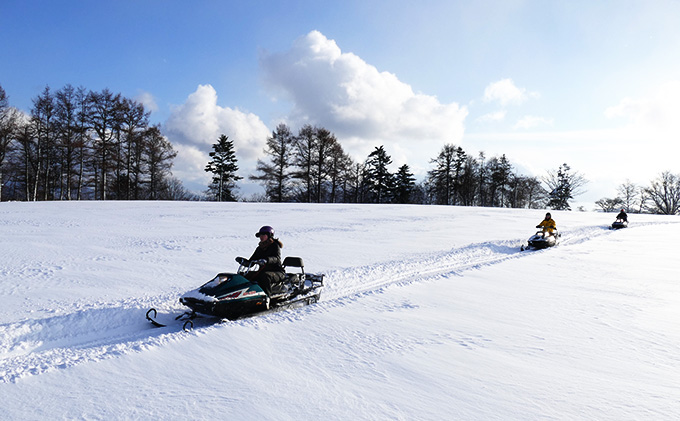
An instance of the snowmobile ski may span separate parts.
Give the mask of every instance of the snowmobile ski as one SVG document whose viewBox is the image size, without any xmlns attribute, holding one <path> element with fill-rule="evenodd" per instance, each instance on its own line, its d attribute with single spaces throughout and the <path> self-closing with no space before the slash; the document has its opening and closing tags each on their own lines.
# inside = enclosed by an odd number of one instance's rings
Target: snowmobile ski
<svg viewBox="0 0 680 421">
<path fill-rule="evenodd" d="M 188 331 L 194 328 L 194 324 L 193 320 L 198 316 L 195 312 L 191 311 L 186 311 L 175 317 L 175 320 L 184 322 L 182 327 L 184 331 Z M 146 319 L 150 321 L 153 326 L 161 328 L 169 326 L 156 320 L 157 314 L 157 310 L 154 308 L 150 308 L 146 313 Z M 153 313 L 153 315 L 150 314 Z"/>
<path fill-rule="evenodd" d="M 166 327 L 167 325 L 160 323 L 156 320 L 157 314 L 157 310 L 154 308 L 150 308 L 146 313 L 146 319 L 150 321 L 154 326 L 159 327 Z M 153 316 L 150 316 L 151 313 L 153 313 Z"/>
</svg>

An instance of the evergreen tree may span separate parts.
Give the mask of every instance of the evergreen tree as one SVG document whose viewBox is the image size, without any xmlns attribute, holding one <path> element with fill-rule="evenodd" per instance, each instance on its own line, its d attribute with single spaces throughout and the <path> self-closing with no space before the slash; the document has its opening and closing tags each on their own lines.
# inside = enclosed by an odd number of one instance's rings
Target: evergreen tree
<svg viewBox="0 0 680 421">
<path fill-rule="evenodd" d="M 495 206 L 501 207 L 505 207 L 509 205 L 508 197 L 510 194 L 510 185 L 512 181 L 512 166 L 504 154 L 499 159 L 491 159 L 494 165 L 491 169 L 491 179 L 495 196 L 492 201 Z"/>
<path fill-rule="evenodd" d="M 412 196 L 415 189 L 415 179 L 411 173 L 408 165 L 405 164 L 400 167 L 395 175 L 394 201 L 401 204 L 412 203 Z"/>
<path fill-rule="evenodd" d="M 213 144 L 213 152 L 208 153 L 211 158 L 204 171 L 213 173 L 212 183 L 208 188 L 216 201 L 237 201 L 234 192 L 237 188 L 235 182 L 243 178 L 235 174 L 238 170 L 237 161 L 234 150 L 233 141 L 228 140 L 228 137 L 222 134 L 219 138 L 217 143 Z"/>
<path fill-rule="evenodd" d="M 368 192 L 371 197 L 369 200 L 374 203 L 386 203 L 390 201 L 389 195 L 393 188 L 394 184 L 394 180 L 392 175 L 386 167 L 392 163 L 391 157 L 387 154 L 382 145 L 380 147 L 376 147 L 374 151 L 370 153 L 366 162 L 366 173 L 365 180 L 367 184 Z"/>
<path fill-rule="evenodd" d="M 477 202 L 479 206 L 483 206 L 484 207 L 489 206 L 488 199 L 488 174 L 486 157 L 484 152 L 479 152 L 479 159 L 477 165 L 478 170 L 477 177 L 478 198 Z"/>
<path fill-rule="evenodd" d="M 543 181 L 547 184 L 549 193 L 548 195 L 549 199 L 547 206 L 555 210 L 571 210 L 569 202 L 574 196 L 582 193 L 581 189 L 588 181 L 578 173 L 570 173 L 571 169 L 565 162 L 559 167 L 557 171 L 549 171 L 547 176 Z"/>
</svg>

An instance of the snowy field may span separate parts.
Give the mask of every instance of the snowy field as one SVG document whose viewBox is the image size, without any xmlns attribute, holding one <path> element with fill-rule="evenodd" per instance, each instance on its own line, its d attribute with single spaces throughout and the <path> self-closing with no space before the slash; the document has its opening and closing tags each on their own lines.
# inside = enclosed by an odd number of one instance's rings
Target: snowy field
<svg viewBox="0 0 680 421">
<path fill-rule="evenodd" d="M 629 229 L 609 231 L 613 213 L 551 212 L 563 235 L 561 245 L 544 251 L 519 252 L 545 211 L 427 206 L 324 205 L 174 202 L 73 202 L 69 203 L 0 203 L 0 370 L 1 420 L 38 419 L 425 420 L 673 420 L 680 418 L 680 262 L 676 240 L 680 235 L 680 217 L 631 215 Z M 202 284 L 218 272 L 236 270 L 235 256 L 251 254 L 257 243 L 254 233 L 263 224 L 273 225 L 284 244 L 284 255 L 303 256 L 308 273 L 326 273 L 326 284 L 319 304 L 221 324 L 200 321 L 192 332 L 182 332 L 180 324 L 154 329 L 144 318 L 147 309 L 154 306 L 164 315 L 180 311 L 179 295 Z"/>
</svg>

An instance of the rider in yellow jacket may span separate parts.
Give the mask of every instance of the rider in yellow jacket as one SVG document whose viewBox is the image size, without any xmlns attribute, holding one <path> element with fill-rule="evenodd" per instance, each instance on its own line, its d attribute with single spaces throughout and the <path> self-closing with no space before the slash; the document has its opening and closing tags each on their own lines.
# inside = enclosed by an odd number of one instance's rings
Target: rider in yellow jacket
<svg viewBox="0 0 680 421">
<path fill-rule="evenodd" d="M 555 221 L 551 218 L 551 214 L 550 213 L 546 213 L 544 220 L 539 223 L 540 224 L 535 227 L 538 228 L 543 228 L 543 230 L 544 236 L 546 232 L 550 235 L 553 235 L 553 232 L 557 229 Z"/>
</svg>

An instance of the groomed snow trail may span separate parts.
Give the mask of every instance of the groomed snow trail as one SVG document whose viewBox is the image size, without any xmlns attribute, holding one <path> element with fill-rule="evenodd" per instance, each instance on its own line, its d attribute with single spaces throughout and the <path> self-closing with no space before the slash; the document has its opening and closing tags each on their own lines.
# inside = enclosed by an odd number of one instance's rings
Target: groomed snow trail
<svg viewBox="0 0 680 421">
<path fill-rule="evenodd" d="M 114 303 L 97 303 L 63 314 L 0 325 L 0 382 L 11 383 L 27 376 L 36 375 L 52 370 L 68 368 L 81 363 L 98 361 L 131 352 L 139 352 L 198 334 L 201 327 L 214 326 L 214 321 L 196 319 L 196 331 L 188 333 L 182 331 L 182 323 L 176 322 L 165 328 L 154 328 L 144 319 L 147 308 L 155 307 L 159 312 L 159 318 L 172 322 L 167 314 L 178 315 L 185 309 L 176 301 L 179 294 L 171 293 L 159 296 L 130 299 Z M 326 280 L 320 303 L 310 307 L 266 315 L 261 318 L 276 323 L 283 318 L 295 317 L 295 312 L 312 312 L 317 305 L 329 309 L 356 301 L 369 294 L 379 293 L 386 287 L 427 281 L 445 275 L 461 275 L 465 271 L 539 253 L 550 252 L 581 243 L 595 237 L 616 232 L 599 226 L 582 228 L 563 234 L 559 248 L 539 251 L 520 252 L 521 239 L 506 240 L 472 244 L 433 254 L 417 255 L 405 260 L 392 261 L 326 272 Z M 251 323 L 248 319 L 230 323 Z"/>
</svg>

